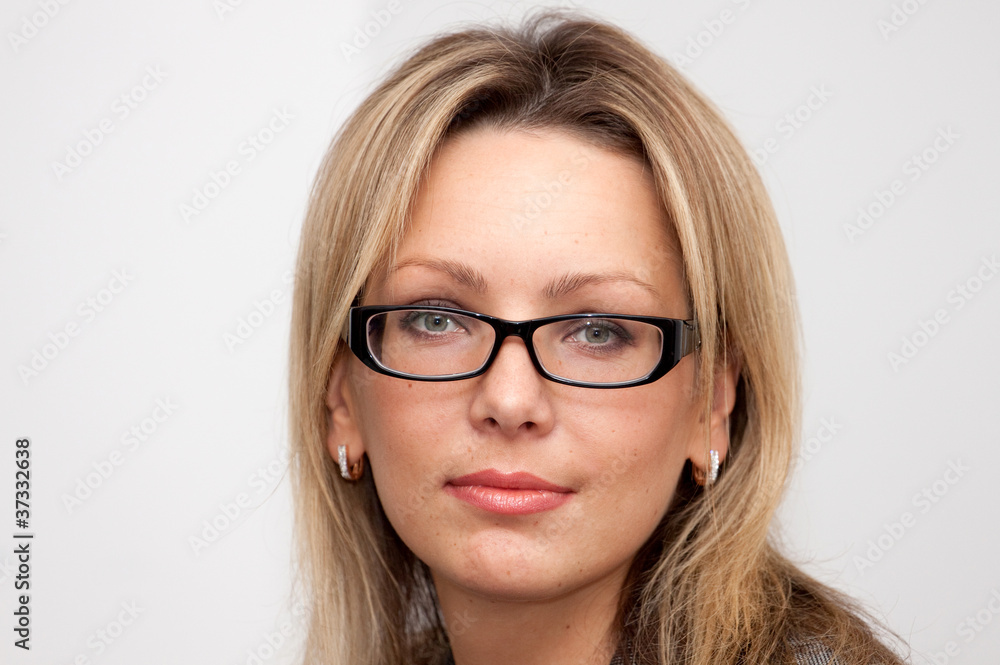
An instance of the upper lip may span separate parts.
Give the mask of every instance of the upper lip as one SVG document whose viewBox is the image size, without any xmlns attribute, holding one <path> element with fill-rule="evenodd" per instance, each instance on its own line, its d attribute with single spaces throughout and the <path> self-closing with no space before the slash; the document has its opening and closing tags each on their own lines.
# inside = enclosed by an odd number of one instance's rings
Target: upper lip
<svg viewBox="0 0 1000 665">
<path fill-rule="evenodd" d="M 564 493 L 571 492 L 570 488 L 559 486 L 526 472 L 518 472 L 504 473 L 494 469 L 488 469 L 452 479 L 447 483 L 458 486 L 481 486 L 505 489 L 539 490 Z"/>
</svg>

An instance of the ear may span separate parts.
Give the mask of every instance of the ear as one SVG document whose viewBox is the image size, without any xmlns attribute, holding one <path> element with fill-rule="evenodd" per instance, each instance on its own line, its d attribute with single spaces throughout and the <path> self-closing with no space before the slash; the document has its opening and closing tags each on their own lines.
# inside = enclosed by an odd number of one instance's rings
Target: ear
<svg viewBox="0 0 1000 665">
<path fill-rule="evenodd" d="M 347 377 L 350 357 L 343 357 L 331 370 L 325 400 L 328 412 L 327 450 L 336 462 L 338 458 L 338 446 L 346 446 L 349 467 L 360 461 L 365 452 L 364 444 L 358 426 L 358 415 Z"/>
<path fill-rule="evenodd" d="M 729 418 L 734 407 L 736 399 L 736 391 L 741 369 L 741 361 L 733 357 L 727 365 L 715 372 L 712 406 L 708 424 L 708 433 L 709 449 L 717 451 L 720 463 L 724 461 L 728 454 L 729 442 Z M 692 450 L 689 451 L 696 480 L 702 485 L 707 474 L 708 454 L 704 447 L 704 438 L 699 436 L 699 440 L 692 442 Z"/>
</svg>

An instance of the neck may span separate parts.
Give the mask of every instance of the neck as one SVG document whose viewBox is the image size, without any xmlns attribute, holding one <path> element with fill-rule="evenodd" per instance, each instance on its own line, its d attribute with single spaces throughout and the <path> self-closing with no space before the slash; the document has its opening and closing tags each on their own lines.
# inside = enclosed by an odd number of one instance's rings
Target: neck
<svg viewBox="0 0 1000 665">
<path fill-rule="evenodd" d="M 512 600 L 485 596 L 437 579 L 435 584 L 451 647 L 455 665 L 507 665 L 512 662 L 527 665 L 608 665 L 615 648 L 613 627 L 624 574 L 605 579 L 598 585 L 584 587 L 566 595 L 538 600 Z"/>
</svg>

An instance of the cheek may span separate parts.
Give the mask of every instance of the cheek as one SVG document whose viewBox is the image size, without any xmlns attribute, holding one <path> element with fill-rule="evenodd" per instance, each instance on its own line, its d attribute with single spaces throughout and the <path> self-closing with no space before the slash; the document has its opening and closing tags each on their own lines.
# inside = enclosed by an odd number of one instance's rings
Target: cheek
<svg viewBox="0 0 1000 665">
<path fill-rule="evenodd" d="M 590 441 L 590 456 L 606 467 L 610 464 L 634 466 L 630 471 L 645 476 L 655 473 L 655 469 L 673 466 L 679 458 L 682 464 L 697 429 L 697 415 L 688 395 L 675 388 L 670 375 L 653 384 L 619 391 L 594 391 L 597 395 L 585 394 L 561 414 L 564 427 L 571 431 L 573 438 L 583 441 Z"/>
<path fill-rule="evenodd" d="M 638 505 L 649 506 L 655 510 L 666 507 L 676 487 L 678 478 L 686 460 L 685 446 L 683 441 L 661 428 L 647 429 L 638 427 L 634 429 L 627 428 L 622 431 L 621 444 L 613 450 L 605 451 L 602 467 L 598 472 L 599 485 L 611 485 L 612 479 L 619 482 L 613 483 L 622 499 Z"/>
<path fill-rule="evenodd" d="M 580 449 L 578 462 L 585 468 L 587 503 L 592 514 L 602 516 L 594 522 L 604 524 L 606 531 L 596 536 L 626 539 L 644 540 L 658 523 L 670 503 L 687 459 L 692 436 L 697 436 L 694 411 L 685 399 L 670 399 L 672 393 L 660 389 L 623 395 L 600 406 L 592 404 L 568 416 L 576 425 L 573 439 L 589 442 Z"/>
<path fill-rule="evenodd" d="M 447 479 L 455 474 L 455 456 L 461 452 L 462 439 L 456 430 L 460 422 L 460 401 L 445 395 L 451 387 L 442 383 L 443 388 L 428 384 L 375 375 L 366 379 L 363 393 L 356 393 L 359 417 L 359 428 L 381 503 L 391 522 L 399 529 L 401 520 L 412 518 L 415 508 L 429 509 L 428 499 L 436 495 Z"/>
<path fill-rule="evenodd" d="M 627 465 L 614 459 L 603 474 L 597 476 L 585 505 L 586 515 L 579 515 L 583 519 L 581 534 L 588 534 L 586 540 L 575 547 L 607 549 L 609 557 L 629 560 L 650 536 L 665 514 L 673 496 L 684 461 L 666 457 L 658 459 L 638 455 Z"/>
</svg>

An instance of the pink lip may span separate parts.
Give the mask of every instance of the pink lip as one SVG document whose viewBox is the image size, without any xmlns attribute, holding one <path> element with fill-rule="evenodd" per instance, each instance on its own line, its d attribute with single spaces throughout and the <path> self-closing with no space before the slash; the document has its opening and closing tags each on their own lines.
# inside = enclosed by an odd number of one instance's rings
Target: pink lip
<svg viewBox="0 0 1000 665">
<path fill-rule="evenodd" d="M 508 515 L 526 515 L 553 509 L 568 501 L 572 494 L 571 489 L 553 484 L 526 472 L 502 473 L 493 469 L 489 469 L 450 480 L 443 488 L 451 495 L 481 509 L 491 512 Z"/>
</svg>

